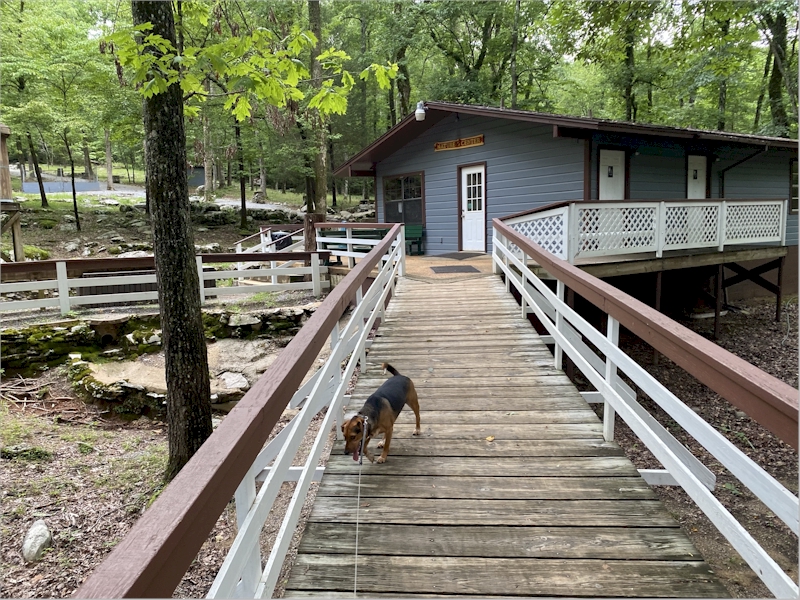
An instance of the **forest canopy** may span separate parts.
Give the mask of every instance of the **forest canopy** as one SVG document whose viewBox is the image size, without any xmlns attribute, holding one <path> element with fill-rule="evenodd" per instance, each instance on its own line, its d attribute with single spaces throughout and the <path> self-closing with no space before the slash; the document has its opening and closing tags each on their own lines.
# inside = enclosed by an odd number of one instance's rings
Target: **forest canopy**
<svg viewBox="0 0 800 600">
<path fill-rule="evenodd" d="M 195 165 L 211 159 L 219 179 L 240 152 L 247 171 L 262 172 L 268 184 L 301 188 L 313 171 L 320 140 L 306 133 L 320 127 L 317 117 L 323 96 L 332 103 L 326 119 L 328 164 L 339 165 L 415 109 L 416 102 L 438 100 L 637 122 L 797 138 L 798 110 L 797 13 L 791 0 L 739 2 L 702 0 L 620 1 L 549 0 L 545 1 L 321 1 L 319 41 L 312 32 L 308 1 L 186 0 L 173 3 L 179 42 L 169 66 L 184 90 L 188 159 Z M 139 72 L 149 66 L 135 62 L 121 35 L 133 36 L 130 3 L 111 0 L 2 0 L 0 119 L 12 128 L 11 160 L 27 159 L 26 131 L 48 163 L 64 161 L 64 140 L 82 151 L 87 167 L 103 158 L 107 133 L 116 161 L 142 165 L 142 84 Z M 311 53 L 318 41 L 324 68 L 322 75 L 311 73 Z M 388 69 L 362 79 L 359 75 L 376 64 Z M 234 135 L 240 125 L 239 146 Z"/>
</svg>

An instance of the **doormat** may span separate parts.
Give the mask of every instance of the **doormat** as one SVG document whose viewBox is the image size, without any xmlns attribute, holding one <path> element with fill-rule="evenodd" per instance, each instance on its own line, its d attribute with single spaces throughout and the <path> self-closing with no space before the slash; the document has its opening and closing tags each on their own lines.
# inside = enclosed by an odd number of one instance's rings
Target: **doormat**
<svg viewBox="0 0 800 600">
<path fill-rule="evenodd" d="M 459 260 L 463 260 L 487 255 L 485 253 L 477 252 L 454 252 L 438 255 L 436 255 L 436 258 L 445 258 Z"/>
<path fill-rule="evenodd" d="M 443 273 L 480 273 L 480 271 L 474 267 L 470 265 L 455 265 L 451 266 L 440 266 L 430 267 L 433 272 L 438 274 Z"/>
</svg>

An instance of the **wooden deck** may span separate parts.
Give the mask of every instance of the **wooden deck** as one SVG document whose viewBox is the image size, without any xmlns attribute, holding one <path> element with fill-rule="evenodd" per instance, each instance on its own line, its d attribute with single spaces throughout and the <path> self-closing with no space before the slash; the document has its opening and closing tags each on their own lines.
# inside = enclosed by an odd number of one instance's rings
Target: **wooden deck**
<svg viewBox="0 0 800 600">
<path fill-rule="evenodd" d="M 359 380 L 350 407 L 356 410 L 384 379 L 379 364 L 385 360 L 414 380 L 420 397 L 422 437 L 412 437 L 413 415 L 408 408 L 399 416 L 387 462 L 381 466 L 364 461 L 361 483 L 358 550 L 358 596 L 495 596 L 722 597 L 728 594 L 679 527 L 616 444 L 603 441 L 601 423 L 564 374 L 554 369 L 552 355 L 520 313 L 520 309 L 495 276 L 466 281 L 427 283 L 402 279 L 369 356 L 371 367 Z M 358 466 L 337 441 L 330 458 L 286 588 L 285 597 L 353 597 Z"/>
</svg>

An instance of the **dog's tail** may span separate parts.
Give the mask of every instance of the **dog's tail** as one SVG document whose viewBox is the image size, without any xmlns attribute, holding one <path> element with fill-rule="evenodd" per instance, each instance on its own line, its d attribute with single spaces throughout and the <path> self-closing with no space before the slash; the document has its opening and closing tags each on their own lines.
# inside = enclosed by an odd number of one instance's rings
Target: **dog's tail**
<svg viewBox="0 0 800 600">
<path fill-rule="evenodd" d="M 390 373 L 394 376 L 397 376 L 401 374 L 393 367 L 387 363 L 383 363 L 382 366 L 385 374 L 387 371 Z"/>
</svg>

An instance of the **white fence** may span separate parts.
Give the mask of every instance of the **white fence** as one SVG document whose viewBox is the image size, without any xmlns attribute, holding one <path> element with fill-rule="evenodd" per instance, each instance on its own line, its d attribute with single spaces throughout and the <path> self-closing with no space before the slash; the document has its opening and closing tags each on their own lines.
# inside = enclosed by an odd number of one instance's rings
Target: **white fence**
<svg viewBox="0 0 800 600">
<path fill-rule="evenodd" d="M 277 237 L 273 240 L 271 229 L 262 229 L 259 233 L 244 239 L 235 244 L 235 253 L 240 254 L 265 253 L 278 253 L 277 246 L 282 241 L 287 240 L 291 243 L 279 251 L 286 252 L 302 251 L 304 246 L 303 239 L 302 230 L 293 232 L 286 235 Z M 259 237 L 259 242 L 251 247 L 244 248 L 242 243 L 255 237 Z M 292 263 L 284 263 L 279 265 L 277 261 L 270 261 L 270 269 L 284 268 Z M 237 269 L 241 271 L 248 268 L 248 264 L 241 261 L 237 263 Z M 277 275 L 272 275 L 271 281 L 274 285 L 278 283 Z M 237 278 L 240 281 L 244 278 Z"/>
<path fill-rule="evenodd" d="M 558 280 L 555 293 L 529 269 L 523 251 L 495 229 L 493 259 L 495 272 L 505 274 L 507 288 L 514 287 L 522 298 L 522 314 L 534 313 L 547 330 L 555 344 L 555 366 L 561 369 L 564 352 L 598 391 L 585 393 L 587 401 L 604 403 L 604 435 L 607 440 L 613 439 L 614 415 L 618 414 L 666 469 L 643 471 L 642 476 L 651 484 L 676 484 L 681 486 L 774 594 L 777 598 L 798 598 L 798 586 L 712 494 L 715 476 L 637 402 L 635 391 L 619 378 L 620 371 L 710 453 L 798 536 L 798 498 L 755 463 L 654 378 L 618 347 L 619 323 L 609 315 L 607 333 L 603 335 L 564 302 L 564 284 Z M 582 339 L 588 340 L 605 358 L 598 356 Z"/>
<path fill-rule="evenodd" d="M 381 269 L 366 294 L 357 293 L 357 305 L 342 332 L 336 326 L 330 333 L 331 353 L 324 365 L 293 396 L 289 407 L 303 406 L 301 410 L 259 454 L 235 494 L 238 533 L 224 562 L 208 594 L 209 598 L 271 597 L 300 515 L 310 484 L 320 479 L 324 470 L 318 464 L 331 430 L 342 415 L 346 389 L 358 363 L 365 369 L 366 351 L 370 344 L 367 337 L 377 318 L 382 317 L 385 303 L 393 292 L 397 277 L 404 273 L 404 244 L 401 230 L 393 244 L 391 252 L 383 257 Z M 283 521 L 263 569 L 260 545 L 260 534 L 283 481 L 298 481 Z M 292 462 L 314 416 L 327 407 L 327 411 L 309 455 L 302 467 L 293 467 Z M 256 482 L 263 482 L 257 493 Z M 346 359 L 346 367 L 342 372 L 341 365 Z"/>
<path fill-rule="evenodd" d="M 660 258 L 665 251 L 708 248 L 716 248 L 720 251 L 731 245 L 774 243 L 785 244 L 788 200 L 743 200 L 707 199 L 696 201 L 672 201 L 576 202 L 569 205 L 519 216 L 504 220 L 506 224 L 556 256 L 572 263 L 579 257 L 608 256 L 635 253 L 653 253 Z"/>
<path fill-rule="evenodd" d="M 158 301 L 158 291 L 145 291 L 80 295 L 73 295 L 73 291 L 78 293 L 82 288 L 156 284 L 156 274 L 123 274 L 108 276 L 69 278 L 66 261 L 58 261 L 56 265 L 56 279 L 37 281 L 26 281 L 0 284 L 0 294 L 45 291 L 56 293 L 56 297 L 25 300 L 0 300 L 0 312 L 59 307 L 62 314 L 67 314 L 75 307 L 86 305 L 116 304 L 137 301 Z M 308 289 L 317 297 L 330 287 L 329 281 L 325 281 L 322 276 L 328 273 L 327 267 L 321 264 L 319 254 L 313 252 L 310 256 L 310 266 L 303 266 L 307 258 L 294 259 L 268 268 L 204 271 L 202 257 L 197 256 L 197 267 L 201 283 L 200 287 L 201 303 L 209 297 L 242 294 L 251 294 L 264 291 L 299 290 Z M 243 286 L 219 287 L 204 287 L 203 282 L 258 277 L 270 277 L 272 283 Z M 310 275 L 310 281 L 278 283 L 278 277 L 291 277 Z"/>
</svg>

